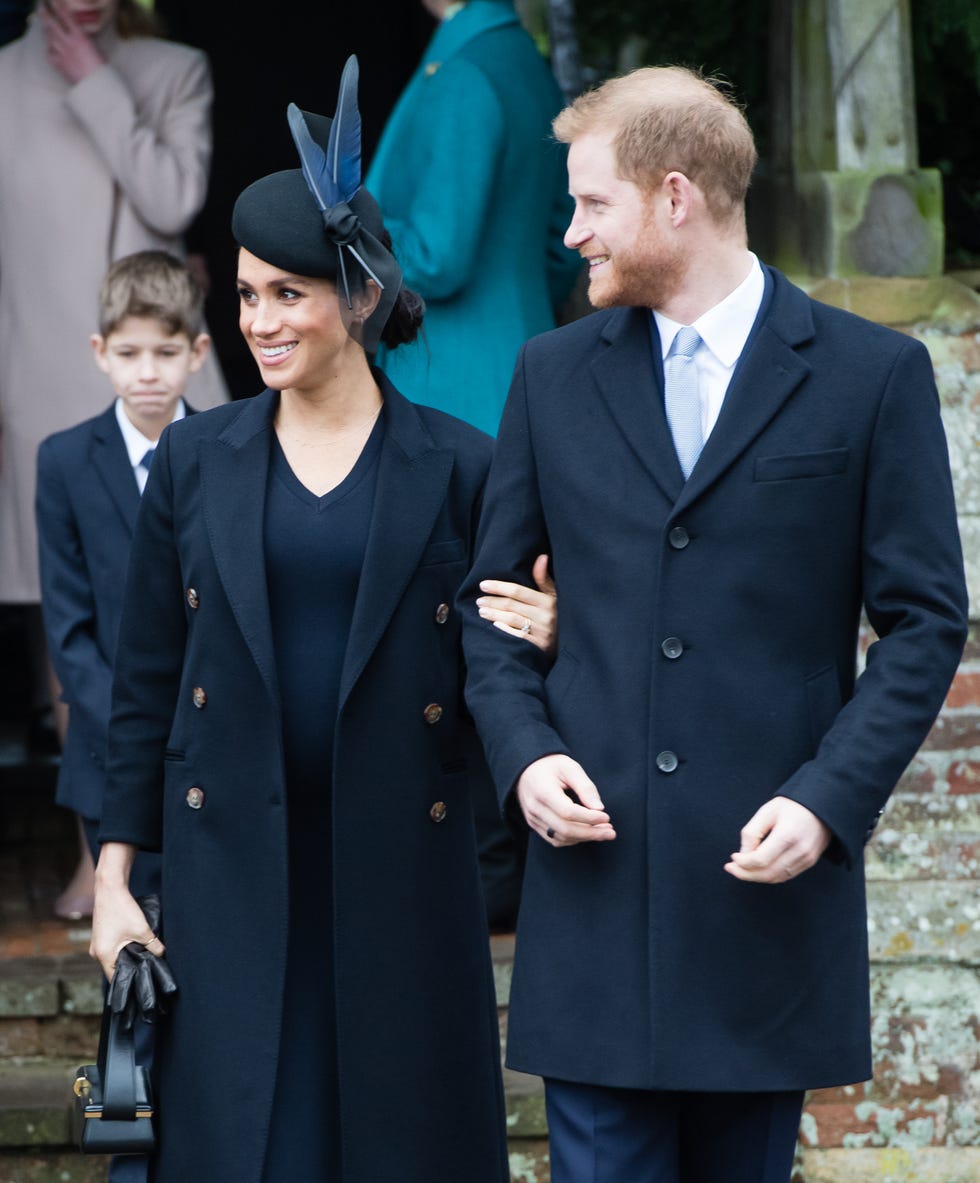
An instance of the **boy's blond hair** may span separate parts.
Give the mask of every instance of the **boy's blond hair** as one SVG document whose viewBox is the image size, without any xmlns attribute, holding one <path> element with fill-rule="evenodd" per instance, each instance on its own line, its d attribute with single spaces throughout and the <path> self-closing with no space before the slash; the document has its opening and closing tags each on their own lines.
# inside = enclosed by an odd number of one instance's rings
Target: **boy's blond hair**
<svg viewBox="0 0 980 1183">
<path fill-rule="evenodd" d="M 740 108 L 722 89 L 723 84 L 680 66 L 640 68 L 583 93 L 553 120 L 555 137 L 565 144 L 591 132 L 610 132 L 619 175 L 649 194 L 669 172 L 679 171 L 700 188 L 712 217 L 721 224 L 744 217 L 744 203 L 757 155 L 751 130 Z"/>
<path fill-rule="evenodd" d="M 153 318 L 165 326 L 169 335 L 184 333 L 192 343 L 202 331 L 204 294 L 184 263 L 172 254 L 161 250 L 146 250 L 124 256 L 112 264 L 103 279 L 99 294 L 99 331 L 103 338 L 107 337 L 129 317 Z"/>
</svg>

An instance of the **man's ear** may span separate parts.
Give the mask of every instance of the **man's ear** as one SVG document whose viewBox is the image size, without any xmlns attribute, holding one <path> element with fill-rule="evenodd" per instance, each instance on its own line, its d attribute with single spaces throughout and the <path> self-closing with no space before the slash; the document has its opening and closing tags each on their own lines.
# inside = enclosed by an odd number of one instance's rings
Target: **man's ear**
<svg viewBox="0 0 980 1183">
<path fill-rule="evenodd" d="M 675 170 L 666 174 L 661 185 L 661 192 L 669 203 L 671 223 L 677 228 L 686 221 L 691 214 L 693 203 L 693 187 L 689 178 L 681 172 Z"/>
</svg>

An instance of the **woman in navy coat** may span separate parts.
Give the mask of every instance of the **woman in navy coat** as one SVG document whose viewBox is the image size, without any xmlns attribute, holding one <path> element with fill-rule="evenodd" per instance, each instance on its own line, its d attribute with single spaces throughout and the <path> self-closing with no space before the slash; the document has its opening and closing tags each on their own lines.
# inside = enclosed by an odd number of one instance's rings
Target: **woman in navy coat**
<svg viewBox="0 0 980 1183">
<path fill-rule="evenodd" d="M 163 954 L 124 883 L 135 848 L 162 850 L 165 952 L 180 989 L 160 1041 L 157 1183 L 294 1183 L 298 1180 L 503 1183 L 508 1175 L 496 1010 L 469 799 L 471 780 L 485 774 L 481 753 L 462 714 L 459 624 L 452 600 L 469 562 L 490 450 L 489 438 L 441 412 L 411 405 L 368 362 L 378 343 L 412 339 L 422 306 L 401 284 L 376 204 L 359 185 L 359 169 L 320 170 L 353 105 L 354 73 L 346 72 L 334 122 L 291 109 L 290 119 L 305 168 L 264 177 L 241 194 L 234 213 L 242 329 L 270 389 L 258 396 L 176 424 L 161 437 L 137 524 L 119 643 L 92 949 L 110 976 L 120 947 L 133 939 Z M 548 638 L 544 597 L 527 592 L 532 641 Z"/>
</svg>

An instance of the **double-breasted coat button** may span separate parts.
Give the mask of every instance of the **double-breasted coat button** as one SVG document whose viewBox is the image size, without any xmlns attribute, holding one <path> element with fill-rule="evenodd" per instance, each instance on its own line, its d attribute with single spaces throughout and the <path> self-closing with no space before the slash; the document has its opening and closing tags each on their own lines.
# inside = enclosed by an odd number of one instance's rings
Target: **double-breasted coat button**
<svg viewBox="0 0 980 1183">
<path fill-rule="evenodd" d="M 205 690 L 199 686 L 195 686 L 192 692 L 192 700 L 195 707 L 201 709 L 206 705 L 207 697 Z"/>
<path fill-rule="evenodd" d="M 435 612 L 435 622 L 440 625 L 445 624 L 449 617 L 450 613 L 450 608 L 448 604 L 444 602 L 438 605 Z"/>
<path fill-rule="evenodd" d="M 666 750 L 659 753 L 656 758 L 656 764 L 658 769 L 662 772 L 667 773 L 671 773 L 677 769 L 679 762 L 677 755 L 672 751 Z"/>
<path fill-rule="evenodd" d="M 443 712 L 443 708 L 438 704 L 434 703 L 430 703 L 425 709 L 423 713 L 425 722 L 431 725 L 437 723 L 442 718 Z"/>
<path fill-rule="evenodd" d="M 690 543 L 690 537 L 686 529 L 680 526 L 675 526 L 670 531 L 668 535 L 668 541 L 670 546 L 675 549 L 683 549 Z"/>
<path fill-rule="evenodd" d="M 197 609 L 199 606 L 199 596 L 197 590 L 190 586 L 186 591 L 186 597 L 188 605 L 193 609 Z"/>
<path fill-rule="evenodd" d="M 666 638 L 661 645 L 661 650 L 666 657 L 672 660 L 676 659 L 681 656 L 684 646 L 679 638 L 671 636 Z"/>
<path fill-rule="evenodd" d="M 186 796 L 186 802 L 189 807 L 195 810 L 202 809 L 205 799 L 205 794 L 201 788 L 195 786 L 188 789 Z"/>
<path fill-rule="evenodd" d="M 429 813 L 431 820 L 436 823 L 442 822 L 446 816 L 447 810 L 446 804 L 441 801 L 437 801 L 431 807 Z"/>
</svg>

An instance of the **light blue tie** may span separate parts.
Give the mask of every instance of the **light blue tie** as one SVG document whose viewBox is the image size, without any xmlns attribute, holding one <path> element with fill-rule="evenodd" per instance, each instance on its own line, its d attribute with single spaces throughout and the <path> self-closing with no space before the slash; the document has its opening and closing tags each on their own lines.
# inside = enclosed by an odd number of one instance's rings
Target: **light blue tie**
<svg viewBox="0 0 980 1183">
<path fill-rule="evenodd" d="M 664 364 L 666 417 L 672 433 L 675 447 L 685 479 L 689 476 L 704 445 L 701 423 L 698 371 L 693 356 L 701 342 L 699 333 L 691 327 L 682 327 L 677 333 Z"/>
</svg>

